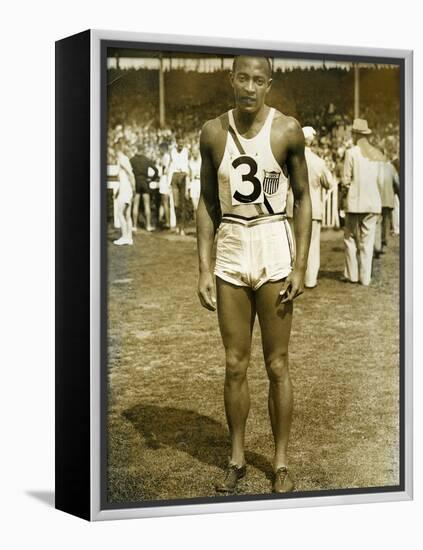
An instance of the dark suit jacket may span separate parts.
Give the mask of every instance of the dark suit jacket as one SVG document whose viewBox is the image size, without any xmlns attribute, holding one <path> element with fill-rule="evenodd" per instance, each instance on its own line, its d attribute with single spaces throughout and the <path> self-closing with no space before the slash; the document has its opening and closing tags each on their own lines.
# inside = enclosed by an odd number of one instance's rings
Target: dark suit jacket
<svg viewBox="0 0 423 550">
<path fill-rule="evenodd" d="M 130 161 L 134 173 L 136 184 L 136 193 L 149 193 L 149 182 L 153 180 L 158 179 L 159 174 L 157 168 L 154 164 L 149 158 L 142 154 L 136 154 Z M 152 177 L 148 175 L 149 168 L 154 169 L 154 176 Z"/>
</svg>

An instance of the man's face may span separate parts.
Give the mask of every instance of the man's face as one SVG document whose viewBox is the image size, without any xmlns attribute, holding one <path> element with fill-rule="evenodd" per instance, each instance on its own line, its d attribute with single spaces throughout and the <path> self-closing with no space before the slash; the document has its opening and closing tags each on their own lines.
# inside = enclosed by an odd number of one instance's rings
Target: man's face
<svg viewBox="0 0 423 550">
<path fill-rule="evenodd" d="M 236 105 L 241 111 L 253 113 L 256 112 L 263 106 L 267 92 L 270 90 L 271 82 L 267 60 L 261 57 L 244 57 L 242 56 L 237 59 L 234 71 L 230 75 L 231 84 L 234 90 L 235 100 Z"/>
</svg>

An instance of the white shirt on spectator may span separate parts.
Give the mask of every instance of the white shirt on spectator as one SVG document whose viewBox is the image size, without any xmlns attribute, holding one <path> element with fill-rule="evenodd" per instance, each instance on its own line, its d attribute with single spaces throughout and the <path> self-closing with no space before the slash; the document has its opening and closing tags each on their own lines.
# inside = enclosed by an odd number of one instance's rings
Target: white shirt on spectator
<svg viewBox="0 0 423 550">
<path fill-rule="evenodd" d="M 380 158 L 382 154 L 369 144 L 366 140 L 360 140 L 357 145 L 346 151 L 344 165 L 344 184 L 349 187 L 347 198 L 347 206 L 346 211 L 350 213 L 381 213 L 381 199 L 380 192 L 382 163 Z M 362 149 L 366 151 L 367 157 L 363 154 Z M 362 142 L 362 146 L 360 146 L 360 141 Z"/>
<path fill-rule="evenodd" d="M 188 173 L 189 169 L 188 160 L 188 151 L 184 146 L 180 152 L 175 148 L 171 151 L 171 172 L 183 172 Z"/>
</svg>

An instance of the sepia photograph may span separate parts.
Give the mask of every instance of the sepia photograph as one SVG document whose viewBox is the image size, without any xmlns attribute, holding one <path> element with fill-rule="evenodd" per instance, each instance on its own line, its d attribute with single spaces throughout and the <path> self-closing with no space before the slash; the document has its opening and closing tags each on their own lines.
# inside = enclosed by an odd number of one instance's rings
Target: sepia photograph
<svg viewBox="0 0 423 550">
<path fill-rule="evenodd" d="M 404 483 L 402 416 L 401 303 L 402 298 L 403 156 L 402 66 L 398 59 L 215 49 L 211 48 L 105 43 L 103 47 L 102 109 L 103 159 L 102 204 L 105 306 L 102 371 L 102 506 L 106 509 L 157 504 L 217 502 L 400 491 Z"/>
</svg>

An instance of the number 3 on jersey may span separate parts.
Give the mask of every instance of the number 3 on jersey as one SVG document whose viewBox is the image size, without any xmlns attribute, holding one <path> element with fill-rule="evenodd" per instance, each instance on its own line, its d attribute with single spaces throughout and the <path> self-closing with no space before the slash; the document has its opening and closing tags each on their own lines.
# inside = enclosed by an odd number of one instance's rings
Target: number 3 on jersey
<svg viewBox="0 0 423 550">
<path fill-rule="evenodd" d="M 258 167 L 257 163 L 253 158 L 246 155 L 243 155 L 233 160 L 231 164 L 230 177 L 230 185 L 232 197 L 232 205 L 247 204 L 258 204 L 263 203 L 264 199 L 263 190 L 261 181 L 257 177 Z"/>
</svg>

